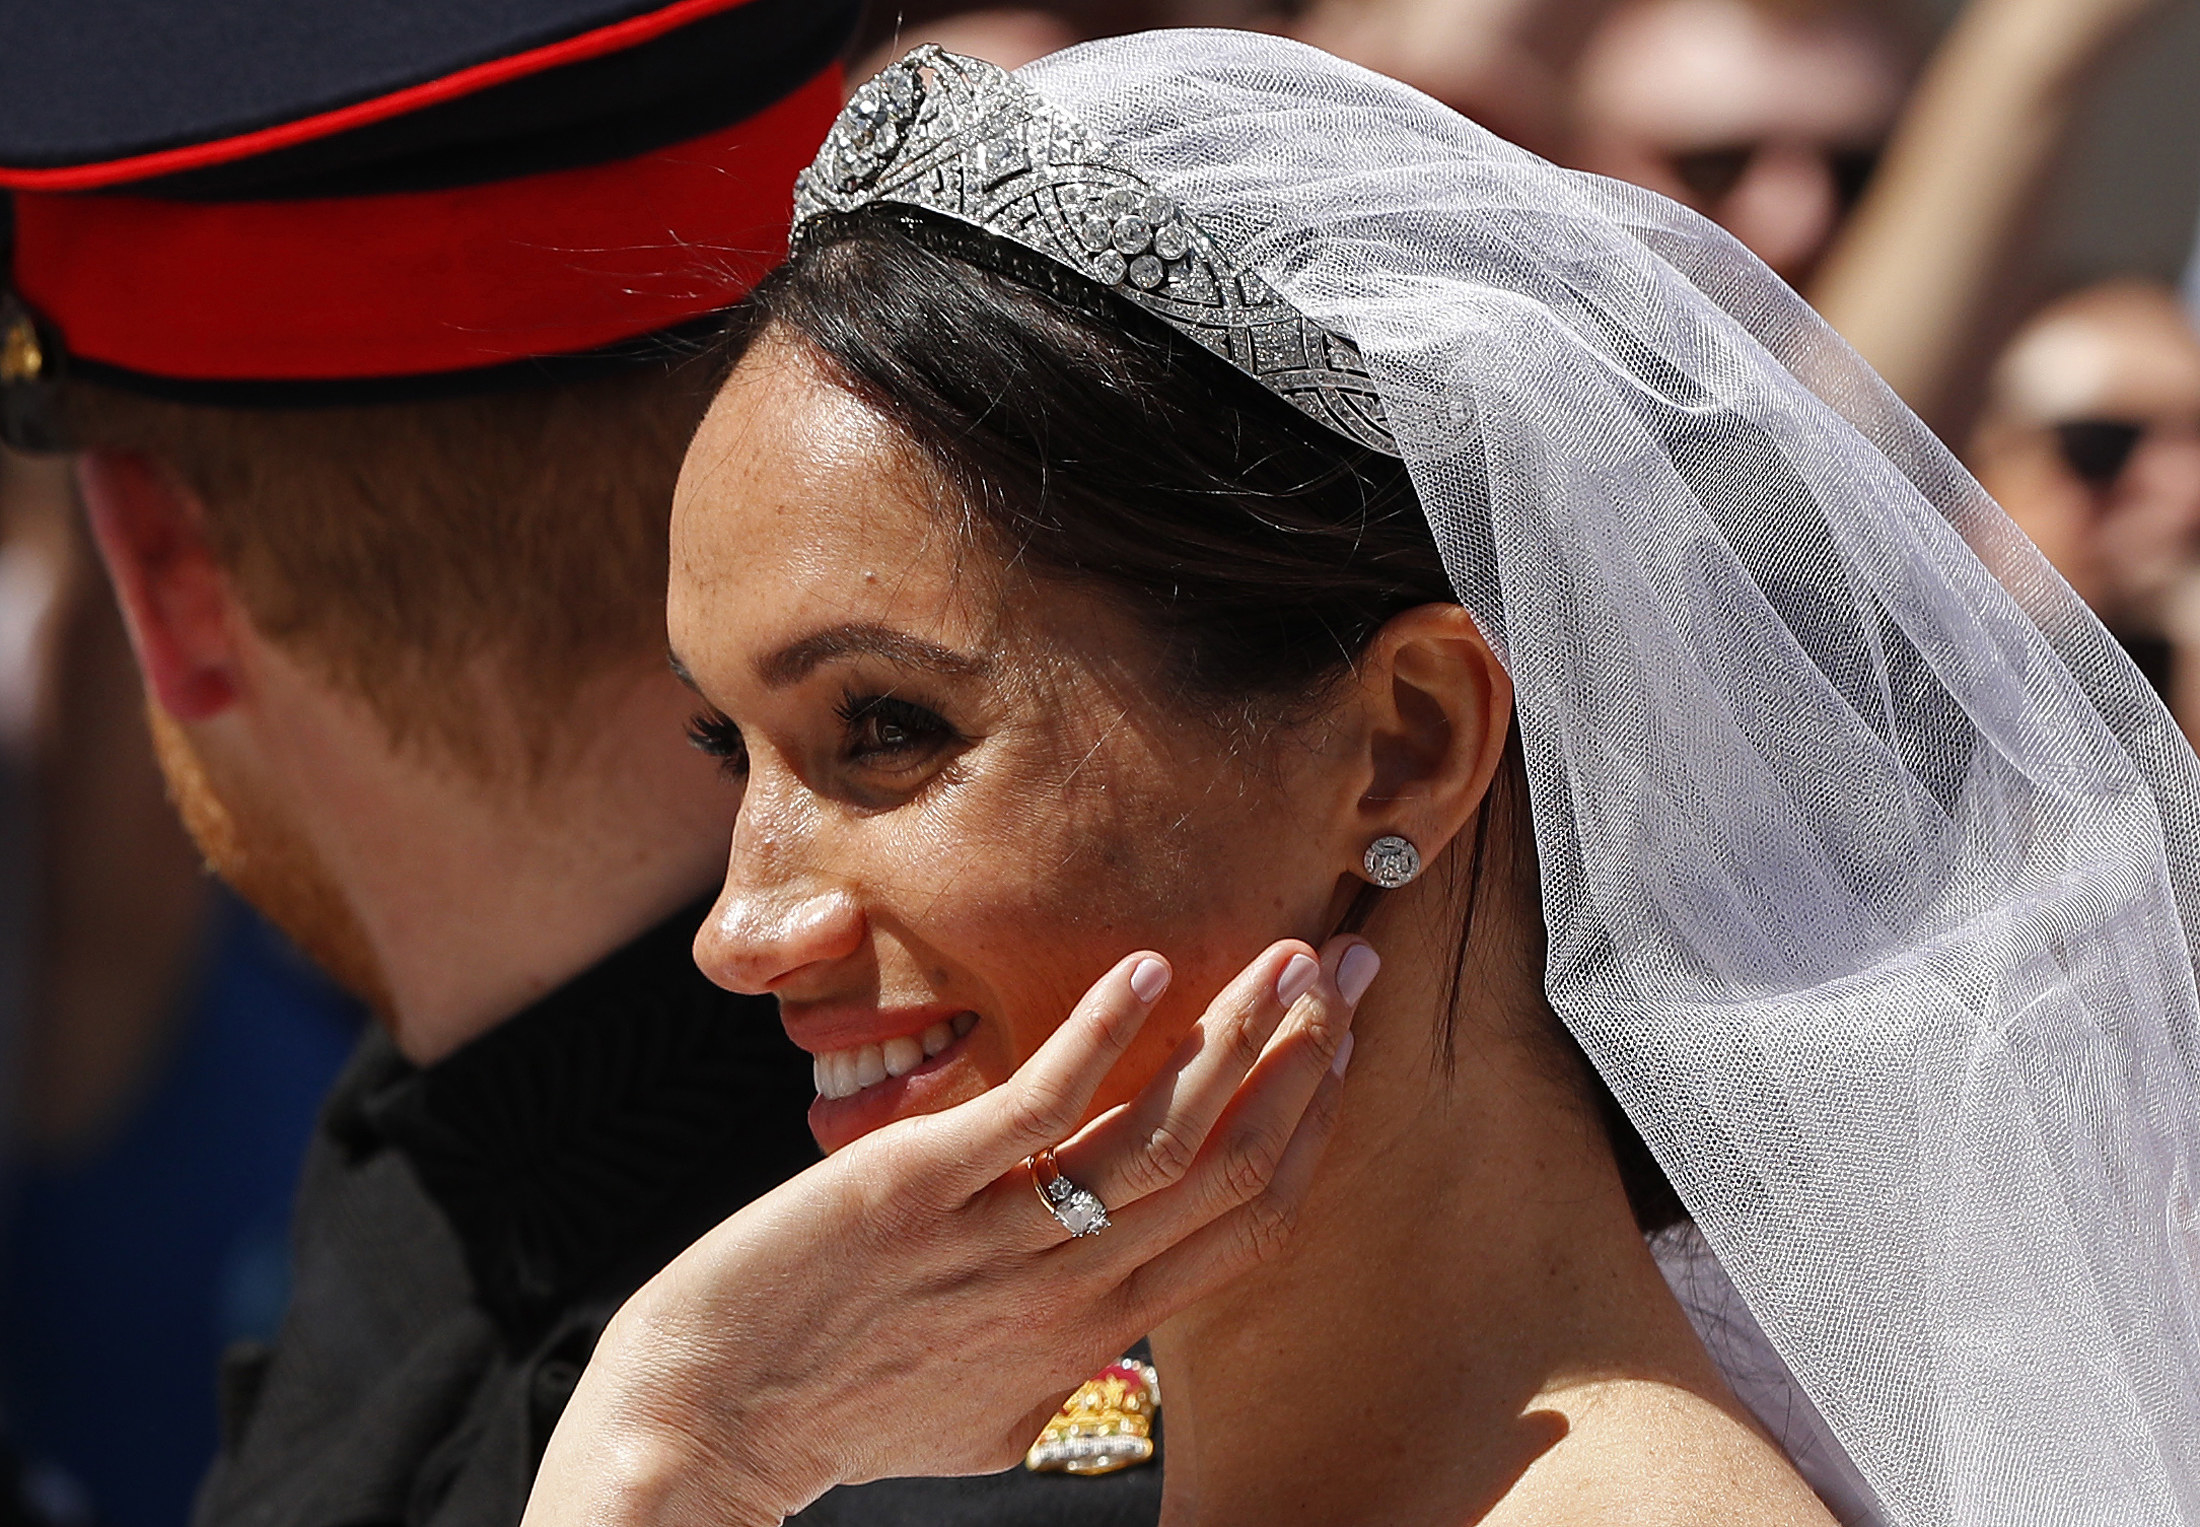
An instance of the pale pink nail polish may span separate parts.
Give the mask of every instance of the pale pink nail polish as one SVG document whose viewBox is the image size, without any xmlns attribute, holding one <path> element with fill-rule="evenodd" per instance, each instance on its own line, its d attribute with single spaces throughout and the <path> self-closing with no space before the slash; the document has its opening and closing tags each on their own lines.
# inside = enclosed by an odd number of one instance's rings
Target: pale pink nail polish
<svg viewBox="0 0 2200 1527">
<path fill-rule="evenodd" d="M 1345 1036 L 1333 1058 L 1330 1069 L 1333 1074 L 1340 1078 L 1344 1076 L 1352 1055 L 1356 1035 L 1348 1032 Z"/>
<path fill-rule="evenodd" d="M 1145 958 L 1135 966 L 1129 977 L 1130 987 L 1140 1002 L 1150 1005 L 1159 999 L 1168 987 L 1171 973 L 1167 965 L 1157 959 Z"/>
<path fill-rule="evenodd" d="M 1292 957 L 1278 977 L 1276 985 L 1276 997 L 1287 1008 L 1312 988 L 1319 976 L 1319 963 L 1302 953 Z"/>
<path fill-rule="evenodd" d="M 1381 967 L 1381 958 L 1372 947 L 1362 944 L 1351 947 L 1341 958 L 1338 971 L 1337 982 L 1340 993 L 1348 1003 L 1356 1005 L 1367 990 Z"/>
</svg>

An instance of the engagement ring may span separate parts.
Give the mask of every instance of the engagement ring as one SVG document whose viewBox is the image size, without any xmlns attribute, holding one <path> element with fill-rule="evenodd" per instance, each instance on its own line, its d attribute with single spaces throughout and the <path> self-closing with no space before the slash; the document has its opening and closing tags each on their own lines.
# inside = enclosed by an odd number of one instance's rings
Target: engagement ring
<svg viewBox="0 0 2200 1527">
<path fill-rule="evenodd" d="M 1108 1228 L 1110 1223 L 1105 1207 L 1097 1196 L 1061 1174 L 1056 1164 L 1054 1149 L 1046 1148 L 1029 1158 L 1028 1164 L 1034 1186 L 1047 1210 L 1074 1237 L 1090 1236 Z"/>
</svg>

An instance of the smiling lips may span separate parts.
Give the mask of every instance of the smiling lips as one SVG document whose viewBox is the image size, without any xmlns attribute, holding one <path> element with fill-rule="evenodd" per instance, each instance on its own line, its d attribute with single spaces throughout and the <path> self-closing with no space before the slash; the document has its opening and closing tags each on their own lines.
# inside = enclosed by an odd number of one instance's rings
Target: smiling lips
<svg viewBox="0 0 2200 1527">
<path fill-rule="evenodd" d="M 950 1047 L 956 1040 L 970 1032 L 977 1022 L 976 1015 L 967 1011 L 956 1014 L 951 1020 L 936 1022 L 917 1035 L 901 1036 L 882 1042 L 817 1053 L 813 1058 L 814 1080 L 819 1097 L 829 1100 L 844 1099 L 889 1078 L 905 1076 Z"/>
</svg>

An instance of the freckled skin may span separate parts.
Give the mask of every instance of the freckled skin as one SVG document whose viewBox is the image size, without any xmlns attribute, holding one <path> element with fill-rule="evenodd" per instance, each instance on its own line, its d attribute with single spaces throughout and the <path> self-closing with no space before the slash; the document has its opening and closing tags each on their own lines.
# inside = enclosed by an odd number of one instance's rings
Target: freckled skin
<svg viewBox="0 0 2200 1527">
<path fill-rule="evenodd" d="M 796 1040 L 819 1050 L 867 1037 L 860 1015 L 919 1007 L 970 1010 L 981 1022 L 923 1101 L 942 1108 L 1000 1082 L 1044 1040 L 1093 981 L 1131 949 L 1152 946 L 1174 962 L 1177 981 L 1100 1101 L 1120 1102 L 1157 1069 L 1210 999 L 1260 949 L 1278 937 L 1320 938 L 1348 892 L 1328 856 L 1308 851 L 1291 803 L 1331 785 L 1320 739 L 1269 751 L 1258 773 L 1239 767 L 1229 738 L 1164 706 L 1151 652 L 1130 621 L 1087 592 L 1032 582 L 959 539 L 932 507 L 934 490 L 892 430 L 791 344 L 767 337 L 723 391 L 690 450 L 673 511 L 669 624 L 672 647 L 706 701 L 739 729 L 749 763 L 725 891 L 697 941 L 698 963 L 724 986 L 777 995 Z M 767 683 L 760 662 L 821 630 L 852 625 L 914 635 L 971 661 L 977 673 L 937 673 L 871 652 L 834 657 L 790 684 Z M 879 694 L 917 703 L 942 716 L 955 735 L 939 748 L 857 757 L 845 705 Z"/>
<path fill-rule="evenodd" d="M 725 986 L 775 993 L 798 1044 L 832 1051 L 958 1012 L 979 1017 L 968 1037 L 924 1069 L 812 1108 L 812 1124 L 828 1150 L 903 1113 L 951 1105 L 1007 1078 L 1106 968 L 1141 945 L 1169 955 L 1177 980 L 1104 1092 L 1103 1108 L 1146 1081 L 1227 979 L 1276 938 L 1326 933 L 1351 895 L 1347 874 L 1374 832 L 1395 821 L 1435 856 L 1430 872 L 1380 904 L 1369 928 L 1385 969 L 1356 1012 L 1354 1058 L 1335 1135 L 1288 1246 L 1274 1261 L 1153 1331 L 1171 1397 L 1166 1521 L 1209 1527 L 1329 1527 L 1340 1522 L 1830 1521 L 1724 1388 L 1649 1256 L 1596 1116 L 1553 1053 L 1530 946 L 1500 933 L 1470 970 L 1456 1065 L 1439 1064 L 1429 1025 L 1448 998 L 1463 922 L 1446 862 L 1487 787 L 1510 691 L 1463 610 L 1434 606 L 1396 616 L 1317 729 L 1243 746 L 1164 704 L 1150 653 L 1120 615 L 1078 589 L 1030 586 L 939 529 L 924 481 L 877 418 L 769 339 L 724 389 L 689 453 L 672 522 L 672 647 L 708 703 L 738 727 L 750 761 L 722 898 L 697 940 L 698 962 Z M 878 749 L 878 695 L 931 706 L 955 731 L 936 747 Z M 1494 878 L 1477 915 L 1492 930 L 1534 911 Z M 787 656 L 823 632 L 840 648 L 797 677 Z"/>
</svg>

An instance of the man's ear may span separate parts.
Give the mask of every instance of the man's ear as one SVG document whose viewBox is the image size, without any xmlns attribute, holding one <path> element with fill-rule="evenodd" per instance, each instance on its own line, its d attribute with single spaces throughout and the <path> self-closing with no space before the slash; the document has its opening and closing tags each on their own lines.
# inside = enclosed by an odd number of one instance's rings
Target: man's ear
<svg viewBox="0 0 2200 1527">
<path fill-rule="evenodd" d="M 1513 693 L 1509 678 L 1469 614 L 1458 605 L 1432 604 L 1408 610 L 1384 624 L 1360 663 L 1364 725 L 1363 789 L 1356 808 L 1361 843 L 1395 832 L 1410 840 L 1427 863 L 1473 820 L 1494 778 L 1511 724 Z"/>
<path fill-rule="evenodd" d="M 203 511 L 195 496 L 158 463 L 139 454 L 91 451 L 77 459 L 77 480 L 95 543 L 107 568 L 149 691 L 156 704 L 180 722 L 209 720 L 234 704 L 242 691 L 235 634 L 241 614 L 234 593 L 205 536 Z"/>
</svg>

